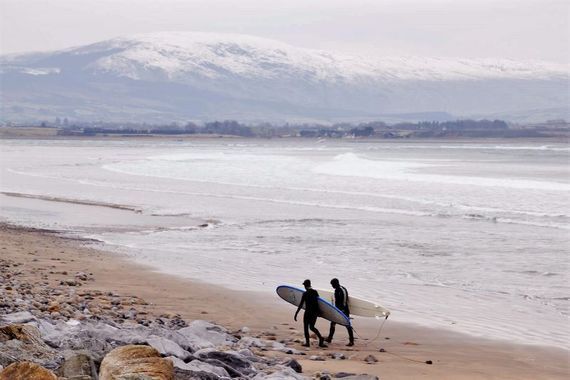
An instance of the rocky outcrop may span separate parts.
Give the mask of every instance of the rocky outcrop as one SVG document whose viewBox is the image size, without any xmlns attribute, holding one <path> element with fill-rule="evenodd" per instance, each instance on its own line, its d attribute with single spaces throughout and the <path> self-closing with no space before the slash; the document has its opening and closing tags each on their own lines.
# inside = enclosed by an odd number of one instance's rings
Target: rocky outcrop
<svg viewBox="0 0 570 380">
<path fill-rule="evenodd" d="M 127 345 L 115 349 L 105 356 L 101 364 L 100 371 L 100 380 L 121 380 L 125 378 L 136 376 L 144 375 L 154 380 L 174 380 L 174 369 L 172 361 L 162 358 L 157 350 L 149 346 L 135 345 Z"/>
</svg>

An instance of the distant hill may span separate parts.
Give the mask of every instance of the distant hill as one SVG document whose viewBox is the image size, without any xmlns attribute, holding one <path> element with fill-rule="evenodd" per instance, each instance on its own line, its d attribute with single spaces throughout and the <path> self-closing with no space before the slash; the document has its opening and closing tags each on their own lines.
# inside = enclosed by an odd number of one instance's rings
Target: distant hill
<svg viewBox="0 0 570 380">
<path fill-rule="evenodd" d="M 247 36 L 181 32 L 164 32 L 124 37 L 55 52 L 4 56 L 0 60 L 1 106 L 0 121 L 52 120 L 56 117 L 84 120 L 153 122 L 233 119 L 250 122 L 263 121 L 349 121 L 385 118 L 392 120 L 445 120 L 460 117 L 495 117 L 515 121 L 537 121 L 562 118 L 569 119 L 569 68 L 565 65 L 542 62 L 516 62 L 511 60 L 422 58 L 417 57 L 368 59 L 294 47 L 277 41 Z"/>
</svg>

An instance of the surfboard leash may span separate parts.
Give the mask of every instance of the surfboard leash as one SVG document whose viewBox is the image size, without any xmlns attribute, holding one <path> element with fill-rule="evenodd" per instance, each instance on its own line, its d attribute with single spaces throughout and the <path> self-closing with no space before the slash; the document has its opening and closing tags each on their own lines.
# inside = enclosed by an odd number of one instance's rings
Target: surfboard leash
<svg viewBox="0 0 570 380">
<path fill-rule="evenodd" d="M 389 316 L 388 314 L 382 322 L 375 337 L 364 344 L 365 347 L 369 345 L 371 343 L 377 340 L 380 336 L 380 335 L 385 323 L 387 320 Z M 365 340 L 365 338 L 364 338 L 352 327 L 353 330 L 356 335 L 361 339 Z"/>
<path fill-rule="evenodd" d="M 383 348 L 379 348 L 379 352 L 383 353 L 387 353 L 396 357 L 413 362 L 423 364 L 427 364 L 431 365 L 433 361 L 429 360 L 425 361 L 409 358 L 405 356 L 389 351 L 388 351 Z M 364 344 L 364 347 L 366 347 L 371 343 L 377 340 L 380 336 L 383 327 L 388 318 L 388 316 L 386 316 L 386 317 L 381 324 L 377 333 L 375 337 L 371 340 Z M 361 336 L 361 335 L 357 333 L 357 331 L 353 328 L 354 333 L 361 339 L 366 339 Z"/>
</svg>

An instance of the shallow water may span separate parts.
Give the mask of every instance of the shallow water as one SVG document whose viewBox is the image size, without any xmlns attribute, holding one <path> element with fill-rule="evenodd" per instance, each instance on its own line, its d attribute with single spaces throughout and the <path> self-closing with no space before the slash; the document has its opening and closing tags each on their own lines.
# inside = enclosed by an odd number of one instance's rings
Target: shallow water
<svg viewBox="0 0 570 380">
<path fill-rule="evenodd" d="M 526 141 L 458 142 L 387 142 L 288 140 L 219 140 L 185 142 L 103 141 L 2 141 L 0 191 L 56 197 L 62 202 L 1 196 L 0 208 L 5 219 L 36 226 L 65 229 L 104 241 L 139 260 L 171 273 L 242 289 L 272 289 L 280 283 L 297 284 L 310 277 L 317 287 L 326 287 L 331 277 L 338 277 L 351 293 L 377 301 L 393 311 L 393 318 L 446 328 L 492 338 L 569 347 L 569 301 L 568 260 L 570 208 L 569 145 Z M 141 212 L 69 203 L 70 199 L 125 205 Z M 196 227 L 207 219 L 208 227 Z"/>
</svg>

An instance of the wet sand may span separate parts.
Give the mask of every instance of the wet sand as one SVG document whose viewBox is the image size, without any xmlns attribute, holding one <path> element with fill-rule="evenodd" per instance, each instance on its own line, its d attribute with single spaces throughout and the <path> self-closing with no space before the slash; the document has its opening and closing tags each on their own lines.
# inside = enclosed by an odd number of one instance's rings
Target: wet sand
<svg viewBox="0 0 570 380">
<path fill-rule="evenodd" d="M 203 319 L 215 322 L 237 331 L 245 326 L 251 329 L 250 334 L 274 335 L 277 340 L 292 338 L 302 340 L 302 323 L 293 321 L 294 308 L 267 291 L 253 292 L 241 292 L 159 273 L 150 268 L 134 263 L 124 256 L 84 246 L 84 241 L 63 238 L 53 233 L 7 226 L 1 226 L 0 231 L 0 250 L 2 257 L 22 264 L 22 275 L 31 281 L 50 272 L 48 281 L 56 283 L 69 277 L 61 273 L 87 272 L 93 274 L 94 280 L 85 284 L 82 289 L 109 291 L 140 297 L 148 302 L 148 312 L 157 315 L 168 313 L 179 314 L 186 319 Z M 347 336 L 345 328 L 338 327 L 334 342 L 325 349 L 313 347 L 307 351 L 307 356 L 296 356 L 308 377 L 322 371 L 376 374 L 383 379 L 565 379 L 570 375 L 569 351 L 556 348 L 514 344 L 482 339 L 446 331 L 398 323 L 396 315 L 385 324 L 378 340 L 370 341 L 377 333 L 380 322 L 357 318 L 353 324 L 361 337 L 353 348 L 346 348 Z M 324 335 L 329 330 L 326 321 L 320 320 L 317 326 Z M 343 353 L 348 359 L 338 361 L 327 356 L 333 353 Z M 379 362 L 368 364 L 363 359 L 372 354 Z M 321 355 L 326 361 L 308 360 L 310 355 Z M 294 348 L 301 349 L 300 342 Z M 425 364 L 430 359 L 434 364 Z M 387 352 L 379 352 L 380 347 Z"/>
</svg>

